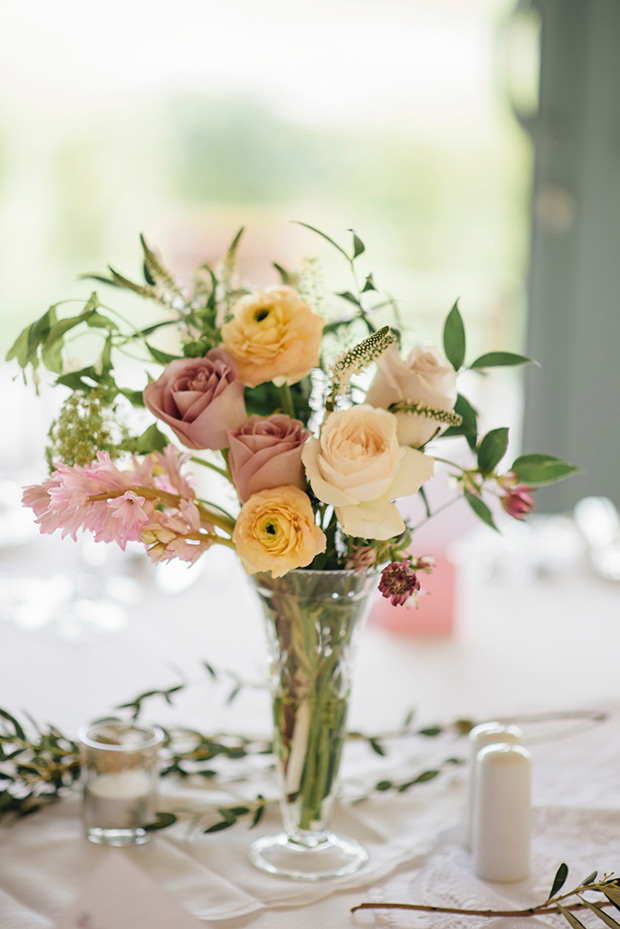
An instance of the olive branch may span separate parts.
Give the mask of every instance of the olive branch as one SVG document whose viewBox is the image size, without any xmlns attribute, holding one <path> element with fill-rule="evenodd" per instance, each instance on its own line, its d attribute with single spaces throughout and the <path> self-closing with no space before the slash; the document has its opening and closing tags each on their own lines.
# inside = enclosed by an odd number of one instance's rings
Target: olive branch
<svg viewBox="0 0 620 929">
<path fill-rule="evenodd" d="M 208 783 L 210 788 L 230 795 L 230 803 L 205 806 L 202 802 L 200 812 L 181 808 L 158 813 L 156 821 L 148 826 L 150 830 L 165 828 L 180 819 L 188 820 L 191 829 L 199 827 L 206 833 L 221 831 L 245 819 L 251 828 L 258 824 L 266 808 L 278 803 L 277 797 L 266 797 L 259 793 L 251 798 L 240 798 L 229 786 L 231 781 L 248 780 L 248 776 L 228 778 L 222 773 L 220 763 L 271 756 L 273 747 L 270 739 L 236 733 L 204 733 L 192 728 L 161 726 L 165 734 L 161 777 L 176 777 L 182 780 L 198 779 Z M 79 743 L 51 724 L 41 725 L 25 712 L 23 721 L 5 709 L 0 709 L 0 824 L 29 816 L 64 797 L 77 787 L 80 775 Z M 451 724 L 420 727 L 414 725 L 414 714 L 410 710 L 401 725 L 393 730 L 377 733 L 349 732 L 347 741 L 365 743 L 372 752 L 384 757 L 388 752 L 387 742 L 414 736 L 433 738 L 443 735 L 461 736 L 475 724 L 469 720 L 457 720 Z M 375 794 L 390 791 L 399 794 L 437 777 L 449 768 L 464 763 L 461 758 L 449 757 L 432 769 L 418 771 L 402 780 L 379 780 L 354 797 L 350 802 L 359 803 Z M 174 697 L 192 685 L 188 680 L 165 688 L 151 688 L 114 708 L 116 720 L 121 716 L 135 721 L 141 716 L 147 703 L 159 699 L 172 706 Z M 231 704 L 243 689 L 261 688 L 266 685 L 245 681 L 232 671 L 215 669 L 209 662 L 202 662 L 207 675 L 226 690 L 225 703 Z"/>
<path fill-rule="evenodd" d="M 588 910 L 596 915 L 604 924 L 612 929 L 620 929 L 620 923 L 602 908 L 611 906 L 620 911 L 620 878 L 607 873 L 597 881 L 598 872 L 594 871 L 568 892 L 560 893 L 567 880 L 569 869 L 564 862 L 559 867 L 554 878 L 549 896 L 541 903 L 522 909 L 463 908 L 434 905 L 384 902 L 380 903 L 363 903 L 353 907 L 351 911 L 379 908 L 407 910 L 455 915 L 467 915 L 485 917 L 525 917 L 547 915 L 562 915 L 573 929 L 586 929 L 585 925 L 574 915 L 575 911 Z M 601 894 L 604 899 L 600 902 L 593 902 L 584 896 L 585 892 Z M 564 901 L 577 899 L 564 906 Z"/>
</svg>

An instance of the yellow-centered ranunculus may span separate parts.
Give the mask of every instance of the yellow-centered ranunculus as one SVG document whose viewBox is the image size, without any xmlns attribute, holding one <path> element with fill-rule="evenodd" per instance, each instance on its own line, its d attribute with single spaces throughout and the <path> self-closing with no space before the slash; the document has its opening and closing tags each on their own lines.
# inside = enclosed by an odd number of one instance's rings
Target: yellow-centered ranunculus
<svg viewBox="0 0 620 929">
<path fill-rule="evenodd" d="M 273 577 L 280 577 L 292 569 L 309 565 L 317 554 L 325 550 L 326 542 L 325 535 L 315 523 L 313 510 L 308 495 L 291 484 L 253 494 L 243 506 L 237 520 L 232 539 L 247 574 L 270 571 Z"/>
<path fill-rule="evenodd" d="M 251 387 L 272 380 L 276 385 L 293 384 L 304 378 L 318 363 L 324 319 L 313 311 L 292 288 L 283 286 L 270 288 L 262 292 L 242 297 L 236 305 L 233 319 L 223 325 L 221 333 L 224 346 L 237 362 L 239 381 Z"/>
</svg>

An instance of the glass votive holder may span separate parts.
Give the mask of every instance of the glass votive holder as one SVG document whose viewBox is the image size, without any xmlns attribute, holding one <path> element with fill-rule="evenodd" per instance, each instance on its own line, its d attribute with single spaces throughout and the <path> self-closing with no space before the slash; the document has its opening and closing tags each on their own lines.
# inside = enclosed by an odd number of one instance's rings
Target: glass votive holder
<svg viewBox="0 0 620 929">
<path fill-rule="evenodd" d="M 114 721 L 107 721 L 90 725 L 81 730 L 79 734 L 83 781 L 83 821 L 87 838 L 93 843 L 112 846 L 140 845 L 150 840 L 150 832 L 143 827 L 155 821 L 158 768 L 158 751 L 164 737 L 162 730 L 157 727 Z"/>
</svg>

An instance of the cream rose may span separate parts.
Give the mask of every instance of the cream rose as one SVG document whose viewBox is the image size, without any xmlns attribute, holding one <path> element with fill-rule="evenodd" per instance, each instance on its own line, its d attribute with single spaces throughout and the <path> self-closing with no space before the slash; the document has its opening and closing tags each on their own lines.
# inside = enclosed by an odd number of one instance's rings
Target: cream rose
<svg viewBox="0 0 620 929">
<path fill-rule="evenodd" d="M 287 485 L 253 494 L 241 509 L 232 537 L 238 554 L 247 573 L 270 572 L 273 577 L 280 577 L 292 569 L 309 565 L 317 554 L 326 550 L 326 536 L 316 524 L 309 496 L 296 487 Z"/>
<path fill-rule="evenodd" d="M 223 343 L 238 365 L 240 380 L 247 386 L 254 387 L 269 380 L 280 386 L 286 383 L 293 384 L 304 378 L 318 363 L 320 345 L 324 320 L 311 309 L 292 288 L 282 286 L 270 288 L 263 292 L 249 295 L 240 299 L 236 305 L 233 319 L 223 325 L 221 332 Z"/>
<path fill-rule="evenodd" d="M 397 434 L 397 419 L 392 413 L 365 404 L 329 414 L 324 422 L 319 439 L 313 439 L 304 447 L 302 458 L 311 487 L 318 499 L 335 507 L 337 517 L 345 534 L 357 537 L 384 540 L 400 534 L 404 529 L 403 520 L 392 500 L 397 497 L 413 494 L 432 476 L 434 461 L 419 451 L 399 445 Z"/>
<path fill-rule="evenodd" d="M 453 367 L 444 362 L 436 348 L 431 346 L 414 348 L 405 363 L 401 358 L 396 346 L 390 346 L 377 361 L 377 372 L 368 390 L 366 399 L 369 404 L 387 409 L 391 405 L 403 400 L 424 405 L 431 408 L 449 412 L 453 409 L 457 397 L 456 374 Z M 395 414 L 398 422 L 398 437 L 401 444 L 417 447 L 425 444 L 438 429 L 443 430 L 447 425 L 417 414 L 401 412 Z"/>
</svg>

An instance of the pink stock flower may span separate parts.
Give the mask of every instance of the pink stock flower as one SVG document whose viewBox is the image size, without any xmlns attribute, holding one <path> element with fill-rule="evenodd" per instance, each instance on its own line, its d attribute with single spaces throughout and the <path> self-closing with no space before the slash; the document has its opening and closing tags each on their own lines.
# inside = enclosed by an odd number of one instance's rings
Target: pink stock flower
<svg viewBox="0 0 620 929">
<path fill-rule="evenodd" d="M 168 491 L 190 499 L 194 497 L 193 487 L 181 472 L 181 467 L 191 458 L 190 454 L 180 452 L 174 445 L 170 444 L 161 452 L 154 452 L 153 456 L 157 466 L 153 469 L 156 484 L 160 489 Z"/>
<path fill-rule="evenodd" d="M 201 520 L 200 512 L 195 504 L 188 500 L 182 500 L 177 513 L 155 511 L 151 521 L 142 528 L 141 541 L 145 544 L 149 558 L 155 563 L 168 562 L 176 558 L 193 564 L 213 543 L 215 535 L 213 526 Z"/>
<path fill-rule="evenodd" d="M 184 535 L 200 528 L 200 514 L 193 501 L 193 491 L 179 470 L 187 457 L 172 446 L 168 446 L 163 453 L 145 456 L 144 460 L 132 459 L 131 467 L 121 471 L 106 452 L 99 452 L 95 461 L 86 466 L 61 464 L 51 477 L 39 485 L 24 488 L 23 503 L 33 509 L 37 523 L 44 534 L 62 530 L 62 536 L 71 535 L 75 540 L 79 529 L 92 531 L 96 541 L 115 542 L 124 549 L 129 541 L 139 540 L 143 529 L 153 517 L 158 503 L 157 491 L 179 495 L 183 498 L 179 505 L 180 525 L 178 532 Z M 153 500 L 140 492 L 141 487 L 155 491 Z"/>
<path fill-rule="evenodd" d="M 534 500 L 530 492 L 533 488 L 527 485 L 518 484 L 507 487 L 506 492 L 501 498 L 500 502 L 503 508 L 508 514 L 514 518 L 523 521 L 535 505 Z"/>
<path fill-rule="evenodd" d="M 391 562 L 382 572 L 379 589 L 383 596 L 390 599 L 393 606 L 403 605 L 411 598 L 415 596 L 420 589 L 420 583 L 407 558 L 399 562 Z"/>
<path fill-rule="evenodd" d="M 149 520 L 149 516 L 143 508 L 146 501 L 144 497 L 137 495 L 134 491 L 130 490 L 125 492 L 122 496 L 109 501 L 107 506 L 112 511 L 112 518 L 121 520 L 123 529 L 131 530 L 135 527 L 140 527 Z"/>
<path fill-rule="evenodd" d="M 170 427 L 185 446 L 194 449 L 222 449 L 228 446 L 227 431 L 239 428 L 246 418 L 242 383 L 237 378 L 237 366 L 231 355 L 222 348 L 210 350 L 204 358 L 187 358 L 174 360 L 165 369 L 159 379 L 147 385 L 143 393 L 145 405 L 158 418 Z"/>
<path fill-rule="evenodd" d="M 269 417 L 253 415 L 240 428 L 229 432 L 230 456 L 229 461 L 232 479 L 239 496 L 241 503 L 245 503 L 253 493 L 286 485 L 293 485 L 304 491 L 306 487 L 306 480 L 301 457 L 303 445 L 310 435 L 310 431 L 304 428 L 303 423 L 284 414 L 276 414 Z"/>
</svg>

